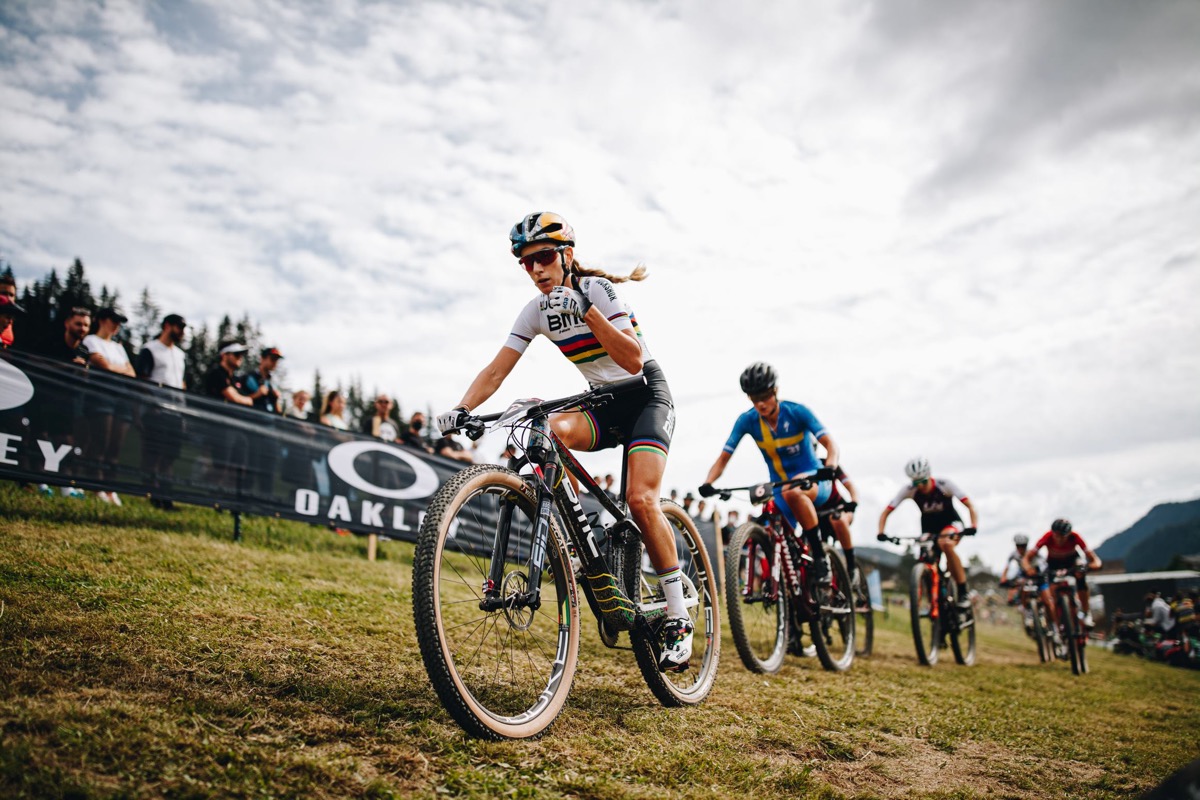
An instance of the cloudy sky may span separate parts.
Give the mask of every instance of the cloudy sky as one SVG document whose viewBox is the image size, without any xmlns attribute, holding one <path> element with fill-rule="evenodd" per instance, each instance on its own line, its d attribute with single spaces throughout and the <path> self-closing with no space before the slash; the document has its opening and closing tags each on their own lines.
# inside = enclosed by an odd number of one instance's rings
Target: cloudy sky
<svg viewBox="0 0 1200 800">
<path fill-rule="evenodd" d="M 0 254 L 25 282 L 82 257 L 94 282 L 118 287 L 129 301 L 147 285 L 163 306 L 196 322 L 249 312 L 286 354 L 292 384 L 309 383 L 313 370 L 397 393 L 404 409 L 449 407 L 500 346 L 532 287 L 507 252 L 507 230 L 524 213 L 555 209 L 575 225 L 580 260 L 621 273 L 644 261 L 651 278 L 622 287 L 674 389 L 679 419 L 666 486 L 696 487 L 746 402 L 736 377 L 754 359 L 776 365 L 785 397 L 809 404 L 833 433 L 865 495 L 855 538 L 872 540 L 878 511 L 904 482 L 903 461 L 923 452 L 981 507 L 983 535 L 966 549 L 1000 562 L 1016 530 L 1039 531 L 1064 514 L 1095 544 L 1131 523 L 1157 502 L 1200 497 L 1200 5 L 1191 0 L 937 3 L 897 0 L 754 4 L 589 0 L 575 3 L 437 2 L 47 2 L 0 4 Z M 557 397 L 583 388 L 576 371 L 545 340 L 534 345 L 486 411 L 521 396 Z M 765 479 L 761 457 L 745 442 L 727 471 L 728 484 Z M 895 533 L 914 529 L 912 505 L 892 516 Z M 597 471 L 617 468 L 612 454 L 590 459 Z"/>
</svg>

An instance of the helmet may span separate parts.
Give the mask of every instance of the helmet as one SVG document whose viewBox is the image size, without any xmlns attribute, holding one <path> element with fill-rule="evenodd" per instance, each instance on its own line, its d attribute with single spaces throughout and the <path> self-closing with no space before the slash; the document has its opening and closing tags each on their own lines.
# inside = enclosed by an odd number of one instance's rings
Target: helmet
<svg viewBox="0 0 1200 800">
<path fill-rule="evenodd" d="M 1053 521 L 1051 528 L 1052 532 L 1060 534 L 1066 534 L 1072 532 L 1072 524 L 1067 518 L 1060 518 Z"/>
<path fill-rule="evenodd" d="M 514 256 L 519 255 L 522 248 L 530 243 L 547 241 L 565 245 L 574 246 L 575 242 L 574 230 L 564 218 L 552 212 L 536 212 L 526 216 L 513 226 L 510 232 L 511 251 Z"/>
<path fill-rule="evenodd" d="M 1029 541 L 1027 534 L 1019 533 L 1014 536 L 1013 540 L 1015 545 L 1019 547 L 1027 546 Z"/>
<path fill-rule="evenodd" d="M 905 472 L 910 480 L 926 480 L 931 476 L 931 471 L 928 459 L 924 457 L 919 456 L 909 461 L 905 467 Z"/>
<path fill-rule="evenodd" d="M 776 374 L 774 369 L 764 362 L 755 362 L 744 370 L 740 377 L 740 385 L 743 392 L 747 394 L 755 394 L 772 390 L 776 385 Z"/>
</svg>

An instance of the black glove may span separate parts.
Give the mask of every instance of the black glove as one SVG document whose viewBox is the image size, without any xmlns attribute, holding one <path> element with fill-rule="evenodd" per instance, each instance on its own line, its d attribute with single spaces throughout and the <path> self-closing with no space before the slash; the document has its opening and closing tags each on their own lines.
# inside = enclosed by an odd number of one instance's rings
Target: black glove
<svg viewBox="0 0 1200 800">
<path fill-rule="evenodd" d="M 699 495 L 704 498 L 710 497 L 716 494 L 716 491 L 711 483 L 705 483 L 699 486 L 698 491 Z"/>
<path fill-rule="evenodd" d="M 885 532 L 879 532 L 877 535 L 877 541 L 887 541 L 890 539 Z"/>
<path fill-rule="evenodd" d="M 977 529 L 973 527 L 968 527 L 963 530 L 961 535 L 965 537 L 966 536 L 972 536 L 977 533 Z"/>
<path fill-rule="evenodd" d="M 848 513 L 852 513 L 856 511 L 857 505 L 857 501 L 850 501 L 843 504 L 843 512 Z"/>
</svg>

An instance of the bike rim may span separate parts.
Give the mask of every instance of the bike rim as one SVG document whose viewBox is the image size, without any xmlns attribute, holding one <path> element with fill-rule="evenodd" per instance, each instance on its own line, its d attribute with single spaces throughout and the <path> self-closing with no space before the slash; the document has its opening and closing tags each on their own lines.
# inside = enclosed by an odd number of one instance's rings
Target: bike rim
<svg viewBox="0 0 1200 800">
<path fill-rule="evenodd" d="M 739 649 L 744 661 L 749 658 L 748 668 L 756 671 L 775 672 L 782 663 L 786 646 L 787 612 L 787 588 L 778 584 L 773 576 L 776 554 L 773 541 L 765 533 L 761 536 L 745 536 L 740 544 L 735 541 L 737 558 L 736 569 L 725 579 L 731 583 L 726 605 L 731 628 L 736 625 Z"/>
</svg>

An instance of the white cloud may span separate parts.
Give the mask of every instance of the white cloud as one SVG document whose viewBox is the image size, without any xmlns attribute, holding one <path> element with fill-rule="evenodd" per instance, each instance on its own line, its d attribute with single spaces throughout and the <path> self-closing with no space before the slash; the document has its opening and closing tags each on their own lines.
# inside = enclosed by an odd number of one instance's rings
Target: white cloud
<svg viewBox="0 0 1200 800">
<path fill-rule="evenodd" d="M 132 297 L 149 284 L 162 305 L 198 321 L 249 312 L 287 353 L 292 381 L 307 380 L 314 368 L 397 392 L 405 408 L 449 405 L 499 346 L 529 290 L 507 253 L 506 230 L 528 210 L 556 209 L 574 222 L 581 258 L 621 273 L 644 260 L 652 278 L 624 289 L 671 381 L 680 415 L 666 482 L 684 489 L 699 482 L 741 408 L 736 375 L 755 358 L 775 361 L 787 396 L 809 403 L 842 441 L 849 468 L 873 493 L 857 535 L 866 538 L 907 457 L 922 450 L 979 497 L 992 536 L 1065 512 L 1107 536 L 1154 502 L 1198 493 L 1200 323 L 1190 307 L 1200 288 L 1200 176 L 1187 166 L 1200 161 L 1200 10 L 1191 2 L 937 5 L 917 2 L 855 2 L 819 8 L 771 4 L 754 12 L 718 3 L 594 2 L 570 5 L 327 3 L 319 16 L 290 3 L 212 3 L 44 3 L 0 15 L 0 250 L 26 280 L 82 257 L 92 278 Z M 534 346 L 495 400 L 577 391 L 579 377 L 550 347 Z M 762 477 L 758 457 L 742 446 L 728 478 L 746 484 Z M 603 470 L 616 466 L 610 453 L 591 458 Z"/>
</svg>

